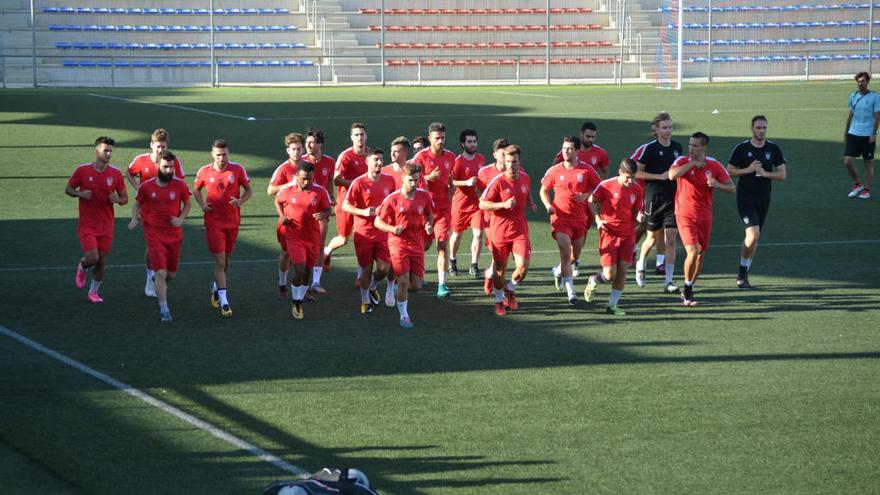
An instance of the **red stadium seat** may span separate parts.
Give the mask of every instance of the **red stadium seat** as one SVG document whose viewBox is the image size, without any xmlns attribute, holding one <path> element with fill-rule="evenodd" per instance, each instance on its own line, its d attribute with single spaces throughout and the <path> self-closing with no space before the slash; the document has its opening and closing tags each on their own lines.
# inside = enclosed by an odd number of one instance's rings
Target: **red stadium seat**
<svg viewBox="0 0 880 495">
<path fill-rule="evenodd" d="M 439 49 L 443 47 L 443 45 L 439 43 L 429 43 L 428 45 L 427 43 L 427 48 L 432 49 Z"/>
<path fill-rule="evenodd" d="M 426 49 L 427 47 L 428 46 L 424 43 L 411 43 L 407 45 L 409 45 L 409 48 L 420 49 Z"/>
<path fill-rule="evenodd" d="M 531 31 L 541 31 L 545 30 L 545 26 L 543 25 L 531 25 L 527 26 L 527 29 Z"/>
<path fill-rule="evenodd" d="M 445 49 L 454 49 L 459 47 L 459 44 L 457 43 L 443 43 L 442 46 Z"/>
<path fill-rule="evenodd" d="M 495 15 L 501 14 L 504 12 L 500 9 L 494 8 L 493 9 L 489 9 L 486 11 L 490 14 Z"/>
<path fill-rule="evenodd" d="M 493 59 L 489 59 L 485 61 L 486 66 L 487 65 L 500 65 L 500 62 L 497 60 Z"/>
<path fill-rule="evenodd" d="M 425 10 L 423 9 L 409 9 L 409 14 L 416 15 L 421 15 L 425 14 Z"/>
<path fill-rule="evenodd" d="M 379 14 L 379 9 L 368 9 L 362 8 L 359 10 L 361 14 Z"/>
<path fill-rule="evenodd" d="M 441 14 L 449 15 L 453 15 L 457 14 L 456 9 L 440 9 Z"/>
<path fill-rule="evenodd" d="M 482 43 L 478 43 L 474 44 L 474 47 L 480 49 L 486 49 L 491 48 L 489 44 L 484 42 L 480 42 Z"/>
<path fill-rule="evenodd" d="M 404 65 L 411 66 L 415 66 L 419 64 L 420 63 L 416 60 L 413 60 L 409 59 L 411 60 L 406 60 L 404 61 Z"/>
<path fill-rule="evenodd" d="M 516 61 L 512 59 L 504 59 L 500 61 L 501 66 L 502 65 L 516 65 Z"/>
<path fill-rule="evenodd" d="M 450 26 L 450 31 L 462 31 L 466 30 L 467 26 L 455 25 L 454 26 Z"/>
<path fill-rule="evenodd" d="M 482 26 L 482 30 L 485 31 L 496 31 L 498 30 L 498 26 L 490 25 L 486 25 L 488 26 Z"/>
<path fill-rule="evenodd" d="M 589 28 L 593 30 L 598 30 L 602 29 L 602 25 L 598 24 L 593 24 L 589 25 Z"/>
<path fill-rule="evenodd" d="M 463 43 L 459 43 L 459 48 L 468 49 L 472 49 L 476 46 L 475 45 L 474 43 L 465 42 Z"/>
<path fill-rule="evenodd" d="M 477 15 L 484 15 L 488 13 L 487 9 L 477 8 L 475 9 L 471 9 L 471 13 Z"/>
<path fill-rule="evenodd" d="M 550 11 L 551 14 L 562 14 L 564 11 L 564 9 L 560 8 L 551 8 Z"/>
<path fill-rule="evenodd" d="M 490 43 L 490 48 L 497 49 L 499 49 L 506 48 L 506 47 L 505 43 L 500 42 L 496 42 L 494 43 Z"/>
<path fill-rule="evenodd" d="M 438 15 L 442 12 L 438 9 L 426 9 L 425 12 L 426 14 L 433 15 Z"/>
</svg>

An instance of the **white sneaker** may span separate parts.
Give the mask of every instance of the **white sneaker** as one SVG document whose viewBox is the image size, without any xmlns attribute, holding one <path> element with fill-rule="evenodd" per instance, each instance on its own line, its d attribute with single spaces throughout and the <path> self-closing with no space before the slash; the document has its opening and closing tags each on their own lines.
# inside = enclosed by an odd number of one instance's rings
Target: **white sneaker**
<svg viewBox="0 0 880 495">
<path fill-rule="evenodd" d="M 388 288 L 386 291 L 385 295 L 384 302 L 387 307 L 394 307 L 396 303 L 395 292 L 395 291 Z"/>
<path fill-rule="evenodd" d="M 853 188 L 848 195 L 849 198 L 854 198 L 858 196 L 863 190 L 864 186 L 860 184 L 856 184 Z"/>
<path fill-rule="evenodd" d="M 637 284 L 640 288 L 645 286 L 646 284 L 645 270 L 636 270 L 636 272 L 635 279 Z"/>
<path fill-rule="evenodd" d="M 157 297 L 155 289 L 153 277 L 147 277 L 147 278 L 144 290 L 145 296 L 150 297 Z"/>
<path fill-rule="evenodd" d="M 858 194 L 857 198 L 860 199 L 864 199 L 866 200 L 871 198 L 871 194 L 869 190 L 868 189 L 864 189 Z"/>
</svg>

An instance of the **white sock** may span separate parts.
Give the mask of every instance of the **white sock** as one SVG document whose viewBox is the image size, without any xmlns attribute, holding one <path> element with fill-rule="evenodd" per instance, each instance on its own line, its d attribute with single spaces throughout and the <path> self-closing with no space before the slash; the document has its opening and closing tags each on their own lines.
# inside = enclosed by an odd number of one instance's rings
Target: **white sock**
<svg viewBox="0 0 880 495">
<path fill-rule="evenodd" d="M 665 255 L 663 254 L 659 254 L 657 255 L 656 256 L 656 261 L 655 263 L 657 267 L 661 266 L 665 264 Z"/>
<path fill-rule="evenodd" d="M 685 285 L 689 287 L 693 287 L 694 283 L 694 281 L 689 280 L 685 280 Z"/>
<path fill-rule="evenodd" d="M 673 282 L 673 278 L 675 265 L 674 263 L 669 263 L 665 264 L 665 284 L 670 284 Z"/>
<path fill-rule="evenodd" d="M 751 259 L 741 258 L 740 263 L 740 265 L 748 270 L 749 269 L 752 262 L 752 260 Z"/>
<path fill-rule="evenodd" d="M 305 289 L 305 286 L 294 286 L 296 285 L 292 286 L 291 294 L 291 298 L 293 301 L 300 302 L 303 300 L 303 295 L 301 295 L 301 289 Z"/>
<path fill-rule="evenodd" d="M 287 284 L 288 276 L 288 272 L 279 270 L 278 272 L 279 278 L 279 286 L 286 286 Z"/>
<path fill-rule="evenodd" d="M 218 289 L 218 287 L 215 280 L 213 283 L 212 281 L 212 291 L 217 291 Z"/>
<path fill-rule="evenodd" d="M 393 297 L 396 290 L 395 284 L 389 280 L 387 285 L 386 292 L 386 297 Z"/>
<path fill-rule="evenodd" d="M 621 290 L 613 289 L 612 287 L 609 299 L 609 306 L 616 306 L 621 296 L 623 291 Z"/>
<path fill-rule="evenodd" d="M 603 270 L 599 270 L 596 275 L 596 279 L 597 283 L 603 283 L 608 282 L 608 280 L 605 276 Z"/>
<path fill-rule="evenodd" d="M 511 279 L 508 283 L 507 282 L 506 288 L 508 291 L 513 292 L 516 290 L 517 283 Z"/>
<path fill-rule="evenodd" d="M 400 316 L 401 319 L 409 317 L 407 307 L 408 301 L 399 301 L 396 303 Z"/>
<path fill-rule="evenodd" d="M 367 304 L 370 302 L 369 299 L 369 290 L 367 289 L 361 288 L 360 291 L 361 299 L 361 303 L 363 304 Z"/>
<path fill-rule="evenodd" d="M 154 280 L 155 275 L 155 271 L 152 270 L 148 268 L 146 270 L 146 276 L 148 281 L 153 282 Z"/>
<path fill-rule="evenodd" d="M 99 288 L 102 282 L 97 280 L 93 279 L 91 281 L 89 292 L 92 293 L 97 293 Z"/>
<path fill-rule="evenodd" d="M 641 257 L 637 260 L 636 268 L 640 271 L 644 271 L 646 262 L 645 258 Z"/>
<path fill-rule="evenodd" d="M 569 296 L 573 294 L 574 293 L 573 282 L 573 277 L 565 277 L 564 280 L 564 284 L 566 289 Z"/>
<path fill-rule="evenodd" d="M 446 278 L 447 272 L 445 271 L 438 271 L 438 284 L 443 285 L 447 284 L 446 283 Z"/>
<path fill-rule="evenodd" d="M 356 278 L 360 278 L 363 272 L 363 271 L 362 267 L 358 266 L 357 271 Z"/>
<path fill-rule="evenodd" d="M 228 305 L 227 293 L 227 289 L 218 289 L 217 291 L 221 306 L 226 305 Z"/>
<path fill-rule="evenodd" d="M 495 302 L 498 303 L 503 302 L 504 296 L 504 290 L 502 289 L 496 289 L 494 290 L 495 298 Z"/>
<path fill-rule="evenodd" d="M 323 267 L 321 266 L 314 266 L 313 269 L 312 285 L 315 286 L 319 286 L 321 277 L 323 271 Z"/>
<path fill-rule="evenodd" d="M 558 264 L 552 268 L 552 272 L 555 277 L 557 277 L 561 276 L 561 266 Z"/>
</svg>

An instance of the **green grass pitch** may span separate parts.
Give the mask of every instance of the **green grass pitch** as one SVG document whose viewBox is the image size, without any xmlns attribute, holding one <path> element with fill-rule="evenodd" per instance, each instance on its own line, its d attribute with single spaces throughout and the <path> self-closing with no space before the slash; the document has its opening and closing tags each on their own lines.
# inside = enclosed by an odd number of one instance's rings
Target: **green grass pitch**
<svg viewBox="0 0 880 495">
<path fill-rule="evenodd" d="M 0 288 L 0 325 L 160 399 L 307 470 L 351 466 L 363 469 L 382 493 L 404 495 L 642 493 L 880 493 L 880 319 L 878 202 L 845 198 L 851 185 L 842 167 L 842 136 L 851 81 L 689 86 L 679 93 L 640 87 L 315 88 L 311 89 L 45 89 L 0 91 Z M 457 133 L 466 126 L 478 129 L 482 154 L 502 135 L 521 145 L 537 200 L 537 184 L 565 135 L 575 133 L 584 120 L 593 120 L 614 164 L 647 140 L 650 118 L 660 110 L 672 113 L 677 141 L 700 129 L 712 137 L 708 153 L 725 163 L 734 144 L 748 137 L 750 117 L 761 112 L 769 118 L 769 135 L 785 152 L 790 180 L 774 184 L 773 204 L 750 276 L 757 289 L 738 292 L 733 283 L 742 233 L 733 196 L 716 193 L 712 244 L 698 289 L 701 307 L 683 309 L 675 296 L 664 296 L 656 276 L 642 290 L 630 282 L 620 304 L 629 314 L 619 319 L 604 314 L 607 286 L 601 287 L 595 304 L 571 306 L 553 287 L 549 269 L 558 259 L 545 212 L 529 213 L 534 254 L 530 274 L 519 290 L 521 311 L 498 319 L 478 280 L 451 278 L 453 298 L 438 302 L 430 290 L 414 295 L 409 306 L 417 329 L 399 329 L 396 312 L 383 306 L 367 318 L 359 315 L 351 246 L 344 248 L 323 281 L 330 294 L 305 307 L 305 321 L 292 321 L 287 304 L 276 301 L 275 214 L 265 189 L 273 168 L 285 158 L 282 135 L 314 125 L 326 131 L 325 153 L 334 155 L 349 145 L 348 125 L 355 120 L 366 123 L 369 146 L 385 148 L 397 135 L 422 135 L 432 120 L 447 123 L 449 148 L 458 153 Z M 245 494 L 289 473 L 0 334 L 0 493 Z M 191 180 L 198 168 L 210 161 L 210 143 L 219 136 L 229 140 L 231 159 L 246 166 L 256 192 L 244 215 L 229 285 L 235 317 L 223 320 L 208 304 L 211 268 L 197 207 L 187 221 L 181 270 L 169 293 L 174 325 L 160 325 L 155 301 L 143 297 L 143 236 L 126 228 L 131 206 L 118 208 L 115 241 L 99 307 L 88 303 L 72 282 L 79 246 L 76 237 L 76 201 L 62 192 L 75 165 L 92 160 L 94 138 L 106 134 L 117 139 L 113 162 L 119 168 L 147 149 L 150 131 L 165 126 Z M 590 231 L 576 287 L 583 291 L 586 273 L 597 268 L 596 234 Z M 428 281 L 436 284 L 435 257 L 427 257 Z M 458 259 L 467 261 L 468 233 Z"/>
</svg>

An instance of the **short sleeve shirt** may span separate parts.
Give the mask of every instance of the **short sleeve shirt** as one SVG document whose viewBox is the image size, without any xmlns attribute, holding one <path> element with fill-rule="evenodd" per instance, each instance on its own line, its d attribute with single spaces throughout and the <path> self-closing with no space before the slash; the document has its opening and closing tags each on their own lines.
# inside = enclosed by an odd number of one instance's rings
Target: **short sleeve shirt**
<svg viewBox="0 0 880 495">
<path fill-rule="evenodd" d="M 294 180 L 296 173 L 296 166 L 288 160 L 278 165 L 270 179 L 270 185 L 275 186 L 281 186 L 290 183 Z"/>
<path fill-rule="evenodd" d="M 530 177 L 521 170 L 516 180 L 511 180 L 504 174 L 496 176 L 483 193 L 481 200 L 498 203 L 507 201 L 511 197 L 515 199 L 515 206 L 510 209 L 503 209 L 493 210 L 490 220 L 491 238 L 494 242 L 508 242 L 520 238 L 528 236 L 528 226 L 525 215 L 525 208 L 529 200 L 530 192 Z"/>
<path fill-rule="evenodd" d="M 764 170 L 769 171 L 775 171 L 778 166 L 785 165 L 785 159 L 779 146 L 768 139 L 763 146 L 759 148 L 754 146 L 749 139 L 737 144 L 732 153 L 728 163 L 737 168 L 747 168 L 755 160 L 760 161 Z M 737 196 L 741 198 L 769 199 L 773 181 L 764 177 L 758 177 L 753 172 L 738 177 Z"/>
<path fill-rule="evenodd" d="M 89 199 L 79 198 L 79 218 L 78 231 L 104 236 L 113 234 L 114 220 L 115 216 L 113 205 L 109 198 L 111 193 L 123 194 L 126 190 L 123 176 L 120 170 L 110 164 L 102 171 L 98 171 L 91 162 L 77 167 L 68 181 L 69 186 L 80 191 L 91 190 L 93 196 Z"/>
<path fill-rule="evenodd" d="M 673 162 L 683 154 L 682 145 L 672 140 L 669 146 L 662 146 L 658 141 L 654 140 L 638 148 L 630 158 L 645 165 L 645 171 L 652 174 L 666 174 Z M 661 196 L 667 201 L 672 201 L 676 191 L 676 182 L 667 180 L 645 180 L 645 187 L 646 202 L 651 200 L 656 196 Z"/>
<path fill-rule="evenodd" d="M 356 153 L 351 146 L 339 155 L 335 167 L 335 173 L 344 179 L 351 181 L 367 172 L 366 155 L 361 156 Z M 337 192 L 339 198 L 344 198 L 348 188 L 347 186 L 338 186 Z"/>
<path fill-rule="evenodd" d="M 392 252 L 405 253 L 416 255 L 423 254 L 426 236 L 425 225 L 428 214 L 433 211 L 430 193 L 423 189 L 416 189 L 412 199 L 407 198 L 405 194 L 400 190 L 394 192 L 385 198 L 379 208 L 377 215 L 381 220 L 390 225 L 403 227 L 401 234 L 388 234 L 388 245 Z"/>
<path fill-rule="evenodd" d="M 336 164 L 336 160 L 332 156 L 322 154 L 320 160 L 316 160 L 310 155 L 304 155 L 303 160 L 313 164 L 315 169 L 313 175 L 314 179 L 314 183 L 319 185 L 326 189 L 329 193 L 331 190 L 331 184 L 333 177 Z"/>
<path fill-rule="evenodd" d="M 605 228 L 609 233 L 618 237 L 627 237 L 634 236 L 636 224 L 635 217 L 639 211 L 643 209 L 643 193 L 642 188 L 637 182 L 632 182 L 630 186 L 625 187 L 619 183 L 617 177 L 613 177 L 601 182 L 593 191 L 591 201 L 599 205 L 601 219 L 605 221 Z"/>
<path fill-rule="evenodd" d="M 150 153 L 137 155 L 128 166 L 129 175 L 134 176 L 139 176 L 140 183 L 156 177 L 158 173 L 158 167 L 157 163 L 153 162 Z M 173 162 L 174 176 L 181 179 L 186 178 L 179 159 L 175 158 Z"/>
<path fill-rule="evenodd" d="M 450 151 L 444 149 L 439 155 L 435 155 L 429 148 L 427 148 L 418 152 L 414 157 L 412 162 L 422 166 L 424 176 L 431 174 L 435 170 L 440 170 L 440 176 L 435 180 L 427 180 L 428 188 L 432 198 L 435 212 L 444 212 L 449 211 L 451 207 L 451 203 L 449 195 L 451 185 L 450 181 L 452 170 L 455 160 L 455 155 Z"/>
<path fill-rule="evenodd" d="M 380 173 L 379 180 L 374 181 L 366 174 L 355 179 L 349 188 L 344 201 L 359 209 L 365 209 L 371 207 L 379 207 L 387 196 L 396 190 L 393 177 Z M 366 217 L 359 215 L 354 215 L 354 228 L 355 232 L 371 240 L 383 240 L 387 239 L 387 233 L 374 226 L 375 216 Z"/>
<path fill-rule="evenodd" d="M 542 187 L 553 191 L 553 200 L 552 204 L 555 210 L 554 217 L 560 220 L 575 222 L 586 222 L 588 218 L 587 210 L 588 208 L 587 201 L 579 202 L 575 201 L 575 196 L 582 194 L 588 194 L 600 183 L 600 178 L 595 169 L 587 165 L 579 165 L 569 169 L 560 163 L 549 168 L 541 181 Z"/>
<path fill-rule="evenodd" d="M 874 91 L 870 91 L 863 95 L 856 90 L 849 98 L 849 108 L 853 115 L 848 133 L 857 136 L 870 136 L 873 132 L 873 126 L 875 117 L 875 113 L 880 112 L 880 95 Z"/>
<path fill-rule="evenodd" d="M 286 188 L 278 193 L 275 200 L 280 206 L 285 217 L 291 220 L 292 224 L 285 229 L 286 237 L 299 239 L 308 242 L 320 242 L 320 222 L 312 215 L 322 212 L 330 207 L 329 193 L 321 186 L 313 184 L 307 189 L 301 190 L 296 186 Z"/>
<path fill-rule="evenodd" d="M 580 165 L 589 166 L 593 168 L 597 172 L 603 171 L 607 170 L 609 163 L 609 159 L 607 151 L 603 148 L 595 144 L 588 148 L 581 148 L 577 150 L 577 159 Z M 554 163 L 559 163 L 563 161 L 561 150 L 556 156 Z"/>
<path fill-rule="evenodd" d="M 161 187 L 155 178 L 140 184 L 136 199 L 140 205 L 142 221 L 145 237 L 168 241 L 175 241 L 183 238 L 183 227 L 174 227 L 171 223 L 171 219 L 180 215 L 183 203 L 189 200 L 191 193 L 185 182 L 177 178 L 173 178 L 170 182 Z"/>
<path fill-rule="evenodd" d="M 713 189 L 708 186 L 707 179 L 713 177 L 720 182 L 730 182 L 730 177 L 723 165 L 713 158 L 706 156 L 705 165 L 702 169 L 692 168 L 677 180 L 678 186 L 675 198 L 675 215 L 687 218 L 712 218 L 712 207 Z M 690 156 L 683 156 L 674 162 L 671 169 L 678 168 L 687 164 L 691 161 Z"/>
<path fill-rule="evenodd" d="M 455 181 L 465 181 L 477 176 L 479 169 L 485 165 L 485 159 L 482 154 L 476 153 L 472 159 L 468 159 L 461 155 L 456 156 L 452 171 L 452 179 Z M 455 186 L 455 191 L 453 195 L 452 208 L 457 211 L 468 212 L 473 212 L 479 209 L 479 197 L 477 193 L 475 181 L 475 186 Z"/>
<path fill-rule="evenodd" d="M 238 227 L 240 223 L 241 209 L 228 204 L 233 199 L 241 198 L 241 189 L 250 182 L 245 170 L 240 164 L 229 162 L 224 170 L 216 170 L 213 164 L 206 165 L 198 171 L 194 185 L 195 188 L 204 188 L 206 192 L 206 201 L 211 210 L 204 214 L 205 228 L 215 228 L 226 229 Z"/>
</svg>

